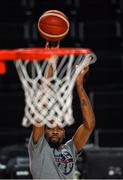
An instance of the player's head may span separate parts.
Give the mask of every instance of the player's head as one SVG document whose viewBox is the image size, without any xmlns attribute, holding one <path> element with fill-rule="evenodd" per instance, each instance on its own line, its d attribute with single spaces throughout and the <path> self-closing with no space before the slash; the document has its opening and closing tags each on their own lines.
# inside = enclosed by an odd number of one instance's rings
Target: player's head
<svg viewBox="0 0 123 180">
<path fill-rule="evenodd" d="M 56 126 L 52 128 L 47 127 L 49 126 L 45 126 L 45 134 L 44 132 L 45 136 L 45 137 L 50 146 L 50 147 L 54 148 L 58 148 L 63 142 L 65 135 L 65 131 L 64 127 L 61 127 L 57 125 L 58 126 Z"/>
</svg>

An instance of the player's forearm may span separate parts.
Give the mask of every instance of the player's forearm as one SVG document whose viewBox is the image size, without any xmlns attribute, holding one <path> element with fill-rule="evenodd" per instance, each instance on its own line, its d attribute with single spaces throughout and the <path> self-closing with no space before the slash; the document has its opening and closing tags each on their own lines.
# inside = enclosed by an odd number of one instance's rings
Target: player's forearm
<svg viewBox="0 0 123 180">
<path fill-rule="evenodd" d="M 40 138 L 43 134 L 44 130 L 44 126 L 36 127 L 38 126 L 33 125 L 33 134 L 32 132 L 33 142 L 35 144 L 37 144 Z"/>
<path fill-rule="evenodd" d="M 83 123 L 87 128 L 92 129 L 94 128 L 95 124 L 95 117 L 90 101 L 83 87 L 84 86 L 77 86 L 77 89 L 80 101 L 82 114 L 83 116 Z"/>
</svg>

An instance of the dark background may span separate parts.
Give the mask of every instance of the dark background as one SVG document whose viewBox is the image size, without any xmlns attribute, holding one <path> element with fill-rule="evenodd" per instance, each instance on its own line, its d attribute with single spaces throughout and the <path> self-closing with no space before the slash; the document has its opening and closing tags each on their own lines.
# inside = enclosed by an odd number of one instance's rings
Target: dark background
<svg viewBox="0 0 123 180">
<path fill-rule="evenodd" d="M 123 87 L 123 23 L 122 19 L 123 15 L 123 0 L 42 0 L 0 0 L 0 49 L 10 49 L 28 47 L 44 47 L 45 41 L 40 36 L 37 27 L 37 23 L 39 18 L 42 13 L 48 10 L 53 9 L 61 10 L 63 12 L 68 16 L 70 23 L 70 31 L 66 38 L 61 43 L 61 47 L 75 47 L 90 48 L 97 56 L 97 62 L 90 67 L 90 70 L 85 82 L 85 88 L 92 103 L 96 119 L 96 127 L 90 139 L 90 143 L 100 147 L 118 147 L 122 148 L 123 130 Z M 7 72 L 5 76 L 0 76 L 0 146 L 1 148 L 8 145 L 21 144 L 25 144 L 31 132 L 31 127 L 27 128 L 22 127 L 21 123 L 24 113 L 24 95 L 19 78 L 14 65 L 11 61 L 7 65 Z M 81 122 L 81 118 L 78 97 L 75 88 L 74 90 L 73 109 L 76 122 L 72 127 L 67 129 L 66 136 L 69 139 Z"/>
</svg>

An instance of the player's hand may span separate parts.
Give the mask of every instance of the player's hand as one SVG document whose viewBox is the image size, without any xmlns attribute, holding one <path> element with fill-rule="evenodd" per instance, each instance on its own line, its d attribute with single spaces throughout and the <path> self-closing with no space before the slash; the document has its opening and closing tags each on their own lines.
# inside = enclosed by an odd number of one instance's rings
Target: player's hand
<svg viewBox="0 0 123 180">
<path fill-rule="evenodd" d="M 85 65 L 85 66 L 82 70 L 78 75 L 76 81 L 77 86 L 78 85 L 82 85 L 84 80 L 85 75 L 86 75 L 89 70 L 89 65 Z M 77 67 L 76 66 L 76 68 L 77 68 Z"/>
</svg>

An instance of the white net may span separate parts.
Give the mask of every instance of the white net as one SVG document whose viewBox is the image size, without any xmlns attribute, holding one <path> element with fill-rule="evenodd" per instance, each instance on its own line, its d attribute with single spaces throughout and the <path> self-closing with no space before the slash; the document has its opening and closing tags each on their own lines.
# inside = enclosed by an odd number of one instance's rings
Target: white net
<svg viewBox="0 0 123 180">
<path fill-rule="evenodd" d="M 72 104 L 73 92 L 72 92 L 76 78 L 86 64 L 93 64 L 96 60 L 96 56 L 92 53 L 84 56 L 82 55 L 76 56 L 72 55 L 60 57 L 56 56 L 52 56 L 50 60 L 46 59 L 41 61 L 35 61 L 37 60 L 32 61 L 28 60 L 24 61 L 22 59 L 14 62 L 16 66 L 25 94 L 25 112 L 24 117 L 22 123 L 23 126 L 28 127 L 32 124 L 35 124 L 35 126 L 41 126 L 46 124 L 50 127 L 54 127 L 56 124 L 63 127 L 63 126 L 70 125 L 74 123 L 74 119 L 72 109 Z M 52 73 L 50 75 L 49 71 L 50 67 L 52 69 Z M 78 65 L 77 71 L 76 69 L 76 65 Z"/>
</svg>

